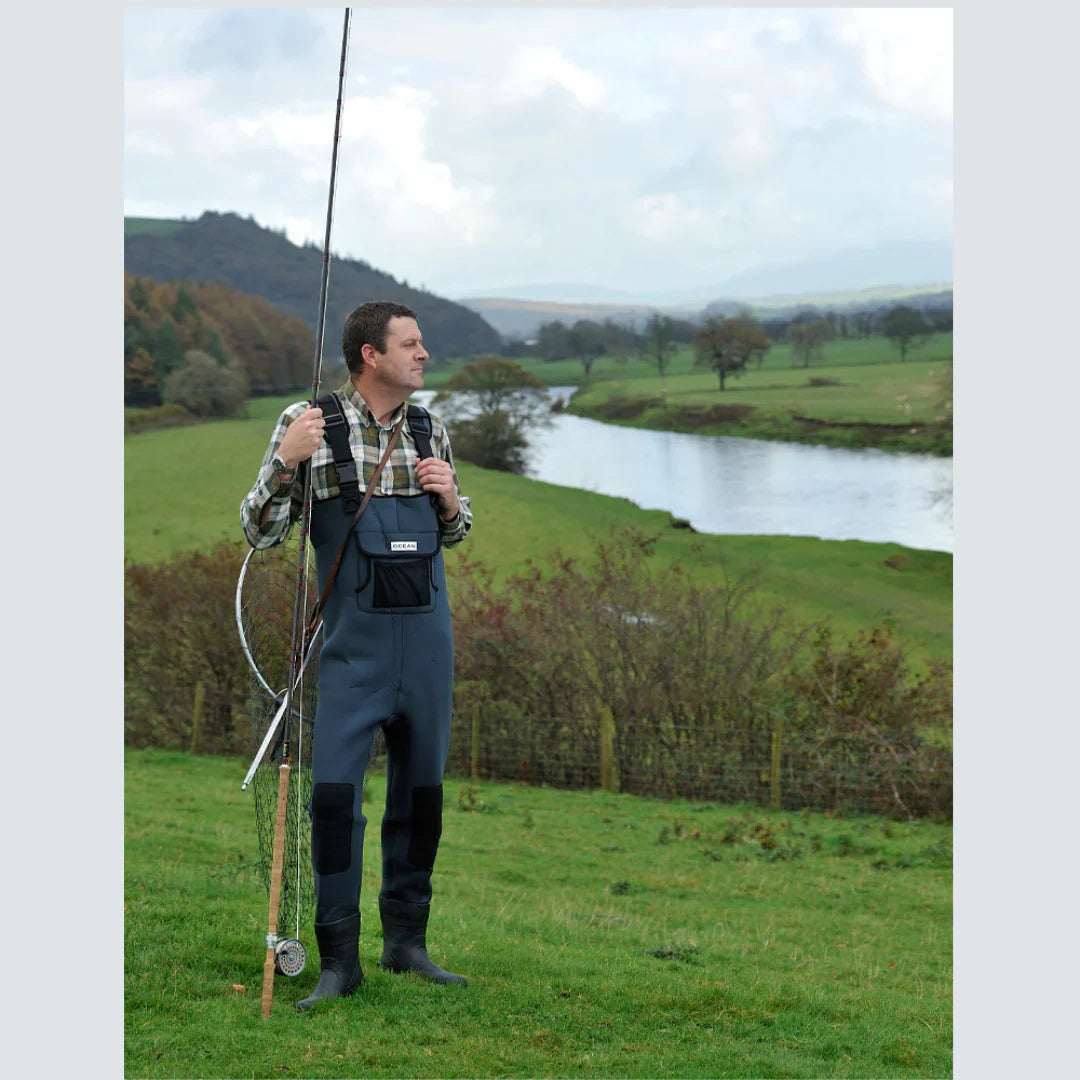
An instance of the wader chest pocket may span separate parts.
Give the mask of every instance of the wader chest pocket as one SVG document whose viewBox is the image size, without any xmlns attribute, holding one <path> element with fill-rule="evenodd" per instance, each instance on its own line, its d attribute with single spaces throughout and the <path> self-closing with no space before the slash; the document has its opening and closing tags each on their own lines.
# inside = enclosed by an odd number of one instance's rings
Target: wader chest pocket
<svg viewBox="0 0 1080 1080">
<path fill-rule="evenodd" d="M 353 534 L 360 551 L 357 603 L 362 610 L 381 611 L 404 609 L 417 612 L 434 610 L 433 561 L 439 549 L 439 533 L 425 531 L 395 534 L 370 531 Z"/>
</svg>

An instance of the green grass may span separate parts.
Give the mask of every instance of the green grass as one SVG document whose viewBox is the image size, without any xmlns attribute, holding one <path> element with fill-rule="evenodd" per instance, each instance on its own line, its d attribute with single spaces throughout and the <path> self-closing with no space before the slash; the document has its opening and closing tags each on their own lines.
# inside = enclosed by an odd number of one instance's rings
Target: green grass
<svg viewBox="0 0 1080 1080">
<path fill-rule="evenodd" d="M 662 566 L 683 557 L 703 580 L 719 581 L 724 563 L 736 574 L 760 563 L 762 597 L 783 606 L 797 619 L 829 618 L 841 637 L 888 620 L 910 646 L 913 661 L 952 654 L 952 555 L 911 549 L 900 545 L 778 536 L 700 536 L 672 527 L 668 512 L 643 510 L 625 500 L 482 469 L 461 461 L 458 466 L 463 492 L 471 497 L 476 525 L 465 547 L 503 577 L 524 567 L 527 558 L 541 559 L 557 545 L 578 558 L 590 553 L 595 539 L 613 527 L 634 526 L 659 535 L 655 560 Z M 125 552 L 132 561 L 155 562 L 182 551 L 204 549 L 223 539 L 240 539 L 239 504 L 253 480 L 273 422 L 287 398 L 252 401 L 248 418 L 146 433 L 125 439 Z M 446 554 L 451 571 L 457 555 L 453 549 Z"/>
<path fill-rule="evenodd" d="M 655 374 L 644 378 L 605 381 L 575 395 L 571 411 L 586 413 L 618 394 L 626 398 L 662 398 L 666 389 L 667 409 L 699 404 L 750 405 L 764 410 L 789 411 L 822 419 L 874 424 L 929 423 L 935 418 L 939 393 L 936 376 L 941 374 L 941 366 L 909 363 L 851 366 L 830 370 L 827 375 L 819 375 L 820 369 L 755 369 L 729 381 L 721 393 L 715 374 L 699 371 L 679 373 L 663 380 Z M 834 385 L 812 386 L 809 378 L 828 378 Z"/>
<path fill-rule="evenodd" d="M 274 1014 L 265 1022 L 258 1015 L 267 903 L 259 877 L 251 796 L 238 788 L 247 762 L 156 751 L 128 751 L 125 760 L 125 1075 L 143 1077 L 520 1077 L 948 1077 L 951 1067 L 951 828 L 941 825 L 775 812 L 754 808 L 668 802 L 616 795 L 449 781 L 429 940 L 434 960 L 469 977 L 469 987 L 436 987 L 378 970 L 378 839 L 384 780 L 371 778 L 360 957 L 368 979 L 359 994 L 300 1016 L 293 1007 L 314 985 L 318 964 L 309 928 L 300 934 L 312 953 L 307 970 L 294 980 L 276 979 Z"/>
<path fill-rule="evenodd" d="M 162 219 L 124 216 L 124 235 L 156 234 L 168 234 L 176 231 L 184 226 L 185 222 L 175 219 Z"/>
<path fill-rule="evenodd" d="M 630 379 L 599 381 L 574 396 L 569 407 L 572 412 L 630 426 L 851 446 L 876 446 L 887 449 L 952 455 L 951 419 L 943 407 L 940 382 L 945 358 L 926 357 L 901 363 L 838 364 L 830 368 L 801 368 L 761 367 L 729 379 L 721 392 L 716 375 L 698 370 Z M 717 416 L 716 409 L 743 415 Z M 827 385 L 814 385 L 810 379 L 827 380 Z"/>
<path fill-rule="evenodd" d="M 891 364 L 898 361 L 899 353 L 883 336 L 861 339 L 838 339 L 827 344 L 820 359 L 807 369 L 794 361 L 789 344 L 777 342 L 763 359 L 760 370 L 764 372 L 790 372 L 803 379 L 835 367 Z M 590 378 L 591 383 L 658 377 L 656 363 L 637 355 L 599 357 L 592 366 Z M 577 358 L 549 362 L 536 358 L 521 358 L 515 361 L 549 385 L 581 385 L 585 382 L 584 368 Z M 912 351 L 905 366 L 939 365 L 952 355 L 952 333 L 943 333 L 935 336 L 922 348 Z M 666 369 L 668 375 L 705 374 L 715 386 L 718 378 L 708 370 L 695 367 L 693 350 L 684 344 L 676 350 Z M 437 359 L 425 372 L 425 387 L 432 389 L 443 387 L 455 370 L 469 362 L 464 359 L 447 360 L 440 363 Z M 753 373 L 760 369 L 755 361 L 750 368 Z M 733 385 L 746 376 L 738 376 L 728 384 Z"/>
<path fill-rule="evenodd" d="M 571 412 L 629 426 L 857 447 L 862 446 L 944 455 L 952 454 L 951 419 L 943 425 L 940 380 L 944 365 L 952 358 L 952 333 L 936 335 L 901 364 L 897 351 L 885 338 L 841 339 L 826 344 L 822 358 L 810 367 L 795 366 L 789 345 L 777 344 L 760 364 L 728 379 L 722 392 L 715 372 L 695 366 L 693 350 L 683 346 L 674 356 L 662 378 L 653 363 L 639 357 L 602 357 L 596 361 L 587 384 L 579 360 L 549 362 L 533 359 L 518 362 L 548 385 L 580 385 L 568 407 Z M 425 372 L 425 386 L 437 390 L 463 362 L 457 361 Z M 719 419 L 710 413 L 716 407 L 749 407 L 754 413 L 741 418 Z M 810 379 L 827 380 L 831 385 L 811 385 Z"/>
</svg>

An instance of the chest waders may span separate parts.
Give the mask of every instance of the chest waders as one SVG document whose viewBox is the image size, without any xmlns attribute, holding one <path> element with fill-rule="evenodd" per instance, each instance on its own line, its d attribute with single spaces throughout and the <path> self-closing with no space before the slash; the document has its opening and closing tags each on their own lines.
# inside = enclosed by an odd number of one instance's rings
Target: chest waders
<svg viewBox="0 0 1080 1080">
<path fill-rule="evenodd" d="M 453 674 L 453 642 L 437 513 L 430 496 L 373 495 L 356 525 L 349 529 L 360 500 L 342 412 L 333 417 L 322 402 L 342 495 L 313 504 L 310 525 L 320 595 L 343 542 L 346 548 L 323 610 L 323 641 L 319 659 L 319 689 L 312 752 L 312 855 L 316 901 L 315 928 L 322 964 L 319 984 L 298 1007 L 307 1009 L 316 999 L 351 994 L 364 978 L 358 961 L 359 908 L 366 820 L 362 806 L 363 778 L 377 730 L 383 729 L 387 748 L 387 793 L 382 825 L 382 885 L 379 900 L 385 942 L 381 966 L 391 971 L 411 971 L 438 982 L 466 982 L 436 966 L 427 958 L 425 935 L 431 895 L 431 878 L 442 827 L 442 779 L 449 746 Z M 431 419 L 412 405 L 407 422 L 423 456 Z"/>
</svg>

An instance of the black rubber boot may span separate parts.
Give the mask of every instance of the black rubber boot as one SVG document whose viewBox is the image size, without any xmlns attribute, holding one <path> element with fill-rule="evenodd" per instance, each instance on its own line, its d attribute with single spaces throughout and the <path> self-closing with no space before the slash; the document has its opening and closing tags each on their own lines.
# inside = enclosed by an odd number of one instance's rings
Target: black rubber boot
<svg viewBox="0 0 1080 1080">
<path fill-rule="evenodd" d="M 384 939 L 384 948 L 380 964 L 383 969 L 396 973 L 413 972 L 422 977 L 441 984 L 453 983 L 467 985 L 467 980 L 462 976 L 449 973 L 433 963 L 428 956 L 426 949 L 426 929 L 430 908 L 430 904 L 413 904 L 380 897 L 379 903 Z"/>
<path fill-rule="evenodd" d="M 308 997 L 298 1002 L 296 1008 L 302 1011 L 313 1008 L 316 1001 L 326 998 L 344 997 L 353 993 L 361 984 L 364 978 L 358 955 L 360 917 L 358 913 L 334 922 L 315 924 L 315 932 L 321 960 L 321 972 L 316 987 Z"/>
</svg>

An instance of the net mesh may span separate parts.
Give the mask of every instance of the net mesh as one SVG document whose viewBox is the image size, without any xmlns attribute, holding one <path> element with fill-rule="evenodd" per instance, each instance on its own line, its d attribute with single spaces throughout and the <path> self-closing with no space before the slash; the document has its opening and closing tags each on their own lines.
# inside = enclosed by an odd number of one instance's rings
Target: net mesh
<svg viewBox="0 0 1080 1080">
<path fill-rule="evenodd" d="M 270 724 L 285 700 L 290 664 L 289 656 L 300 544 L 295 529 L 283 543 L 271 549 L 253 551 L 247 560 L 238 590 L 237 611 L 241 640 L 249 653 L 251 672 L 248 703 L 252 758 L 258 752 Z M 286 819 L 286 837 L 277 933 L 284 937 L 301 937 L 300 930 L 314 905 L 314 887 L 310 851 L 311 815 L 311 768 L 321 634 L 311 647 L 311 658 L 293 695 L 290 730 L 291 773 Z M 269 896 L 284 721 L 252 779 L 262 879 Z M 385 754 L 385 742 L 381 732 L 376 737 L 364 783 Z M 306 546 L 307 578 L 314 589 L 314 557 L 310 544 Z M 305 612 L 313 607 L 315 595 L 306 597 Z"/>
<path fill-rule="evenodd" d="M 293 532 L 286 541 L 274 548 L 252 552 L 246 563 L 238 595 L 237 609 L 242 642 L 246 644 L 252 667 L 248 705 L 252 756 L 258 751 L 270 723 L 285 700 L 290 669 L 290 647 L 299 553 L 299 541 Z M 310 856 L 311 749 L 317 692 L 319 638 L 315 640 L 311 658 L 293 695 L 290 726 L 291 773 L 286 816 L 286 837 L 277 933 L 288 937 L 299 936 L 298 927 L 312 907 L 314 896 Z M 285 724 L 283 718 L 275 738 L 252 778 L 261 870 L 265 888 L 269 894 L 274 831 L 277 814 L 278 785 Z M 306 547 L 310 582 L 315 580 L 310 546 Z"/>
</svg>

